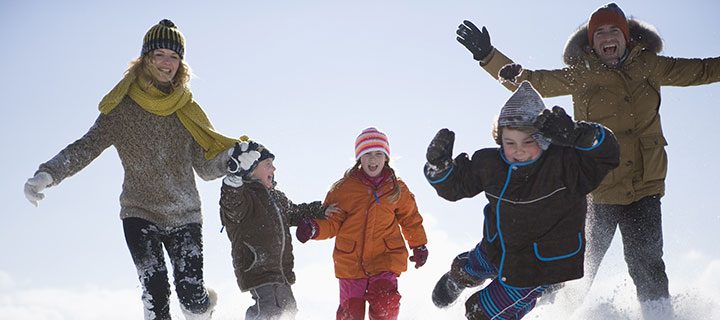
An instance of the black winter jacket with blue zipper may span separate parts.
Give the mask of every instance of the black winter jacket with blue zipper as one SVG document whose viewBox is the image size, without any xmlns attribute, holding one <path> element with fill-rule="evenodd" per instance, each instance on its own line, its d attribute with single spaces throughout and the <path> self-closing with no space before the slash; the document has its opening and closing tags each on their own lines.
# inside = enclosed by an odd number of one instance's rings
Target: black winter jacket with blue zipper
<svg viewBox="0 0 720 320">
<path fill-rule="evenodd" d="M 508 163 L 501 148 L 487 148 L 476 151 L 470 160 L 465 152 L 456 157 L 447 174 L 441 178 L 430 182 L 440 196 L 451 201 L 472 197 L 484 191 L 489 202 L 484 211 L 483 239 L 481 244 L 487 252 L 488 259 L 498 270 L 498 277 L 504 284 L 516 287 L 533 287 L 581 278 L 583 274 L 585 243 L 584 229 L 587 206 L 586 196 L 598 186 L 607 173 L 619 165 L 619 149 L 616 139 L 610 130 L 599 125 L 601 138 L 592 148 L 584 149 L 552 145 L 535 160 L 521 163 Z"/>
</svg>

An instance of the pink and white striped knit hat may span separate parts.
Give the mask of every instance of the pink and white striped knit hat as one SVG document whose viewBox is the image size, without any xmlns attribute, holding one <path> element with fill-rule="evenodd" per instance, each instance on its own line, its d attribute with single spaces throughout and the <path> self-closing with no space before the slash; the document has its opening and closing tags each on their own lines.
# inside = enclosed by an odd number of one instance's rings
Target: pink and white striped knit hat
<svg viewBox="0 0 720 320">
<path fill-rule="evenodd" d="M 387 135 L 374 127 L 370 127 L 363 130 L 358 136 L 355 143 L 355 150 L 356 160 L 359 160 L 364 154 L 375 151 L 382 151 L 389 159 L 390 155 L 390 150 Z"/>
</svg>

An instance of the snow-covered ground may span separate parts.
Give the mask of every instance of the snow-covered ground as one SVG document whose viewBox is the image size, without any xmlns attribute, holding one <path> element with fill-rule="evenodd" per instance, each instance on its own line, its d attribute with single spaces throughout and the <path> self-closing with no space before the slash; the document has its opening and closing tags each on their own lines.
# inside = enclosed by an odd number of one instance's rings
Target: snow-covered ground
<svg viewBox="0 0 720 320">
<path fill-rule="evenodd" d="M 107 289 L 100 283 L 65 288 L 49 287 L 27 288 L 16 282 L 10 274 L 0 272 L 0 320 L 57 320 L 66 319 L 81 320 L 102 319 L 109 320 L 142 319 L 142 314 L 139 288 L 134 279 L 128 279 L 128 284 L 122 288 Z M 554 303 L 540 305 L 524 319 L 563 319 L 618 320 L 640 319 L 640 307 L 635 298 L 633 285 L 626 271 L 620 252 L 620 245 L 616 242 L 612 246 L 595 283 L 582 303 L 577 303 L 574 298 L 582 294 L 583 280 L 572 281 L 558 294 Z M 710 257 L 698 252 L 689 252 L 683 255 L 667 258 L 672 300 L 677 320 L 704 319 L 720 319 L 720 259 Z M 436 241 L 430 245 L 431 253 L 429 264 L 418 270 L 412 268 L 400 277 L 400 291 L 402 295 L 400 319 L 464 319 L 464 304 L 459 302 L 444 310 L 435 308 L 430 299 L 430 292 L 436 280 L 445 270 L 452 258 L 453 253 L 459 252 L 461 246 L 453 244 L 444 232 L 430 231 L 430 237 Z M 337 282 L 333 275 L 330 255 L 331 241 L 312 243 L 303 247 L 296 244 L 297 274 L 299 280 L 293 288 L 299 304 L 299 313 L 297 319 L 333 319 L 338 297 Z M 208 282 L 219 294 L 219 302 L 213 319 L 228 320 L 244 319 L 245 309 L 253 303 L 248 294 L 240 292 L 228 267 L 225 274 L 207 274 Z M 174 293 L 171 308 L 174 319 L 183 319 Z M 318 251 L 328 252 L 325 258 L 310 258 Z M 464 292 L 460 300 L 464 301 L 472 292 Z"/>
</svg>

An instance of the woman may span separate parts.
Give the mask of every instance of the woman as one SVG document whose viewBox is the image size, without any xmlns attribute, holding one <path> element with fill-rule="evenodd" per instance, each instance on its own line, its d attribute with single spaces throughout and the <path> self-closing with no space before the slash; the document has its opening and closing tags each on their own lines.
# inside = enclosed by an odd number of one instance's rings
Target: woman
<svg viewBox="0 0 720 320">
<path fill-rule="evenodd" d="M 148 30 L 144 38 L 140 57 L 131 62 L 125 76 L 100 102 L 99 107 L 101 113 L 94 124 L 83 137 L 69 145 L 49 161 L 40 165 L 38 171 L 25 184 L 25 195 L 35 206 L 44 196 L 41 192 L 80 171 L 111 145 L 116 148 L 124 169 L 124 179 L 120 203 L 120 212 L 127 244 L 136 267 L 143 290 L 143 303 L 145 307 L 145 319 L 170 319 L 169 308 L 170 288 L 164 258 L 163 245 L 173 265 L 174 284 L 184 315 L 201 319 L 209 319 L 217 299 L 215 293 L 204 286 L 201 223 L 201 206 L 193 171 L 206 180 L 218 178 L 226 173 L 227 152 L 234 144 L 234 140 L 216 133 L 202 109 L 192 98 L 188 85 L 191 70 L 184 61 L 185 43 L 183 35 L 170 20 L 163 20 Z"/>
</svg>

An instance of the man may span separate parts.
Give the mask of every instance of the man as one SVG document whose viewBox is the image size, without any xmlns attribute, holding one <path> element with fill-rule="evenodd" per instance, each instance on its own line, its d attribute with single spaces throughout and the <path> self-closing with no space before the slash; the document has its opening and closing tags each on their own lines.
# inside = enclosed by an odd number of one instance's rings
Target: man
<svg viewBox="0 0 720 320">
<path fill-rule="evenodd" d="M 469 50 L 484 69 L 494 77 L 499 75 L 508 89 L 513 90 L 523 81 L 528 81 L 545 97 L 572 95 L 575 119 L 603 123 L 615 133 L 621 148 L 620 166 L 612 171 L 591 195 L 587 225 L 586 273 L 591 283 L 618 227 L 621 233 L 629 272 L 637 289 L 637 295 L 644 308 L 651 301 L 670 307 L 669 300 L 668 281 L 662 256 L 663 247 L 660 199 L 664 195 L 667 166 L 666 143 L 662 130 L 659 112 L 661 86 L 689 86 L 720 82 L 720 58 L 698 59 L 672 58 L 658 55 L 662 48 L 662 41 L 654 29 L 634 19 L 628 20 L 617 4 L 611 3 L 596 10 L 585 25 L 581 26 L 570 38 L 564 50 L 565 68 L 553 70 L 524 70 L 491 45 L 489 34 L 484 26 L 481 31 L 468 20 L 458 27 L 457 40 Z"/>
</svg>

